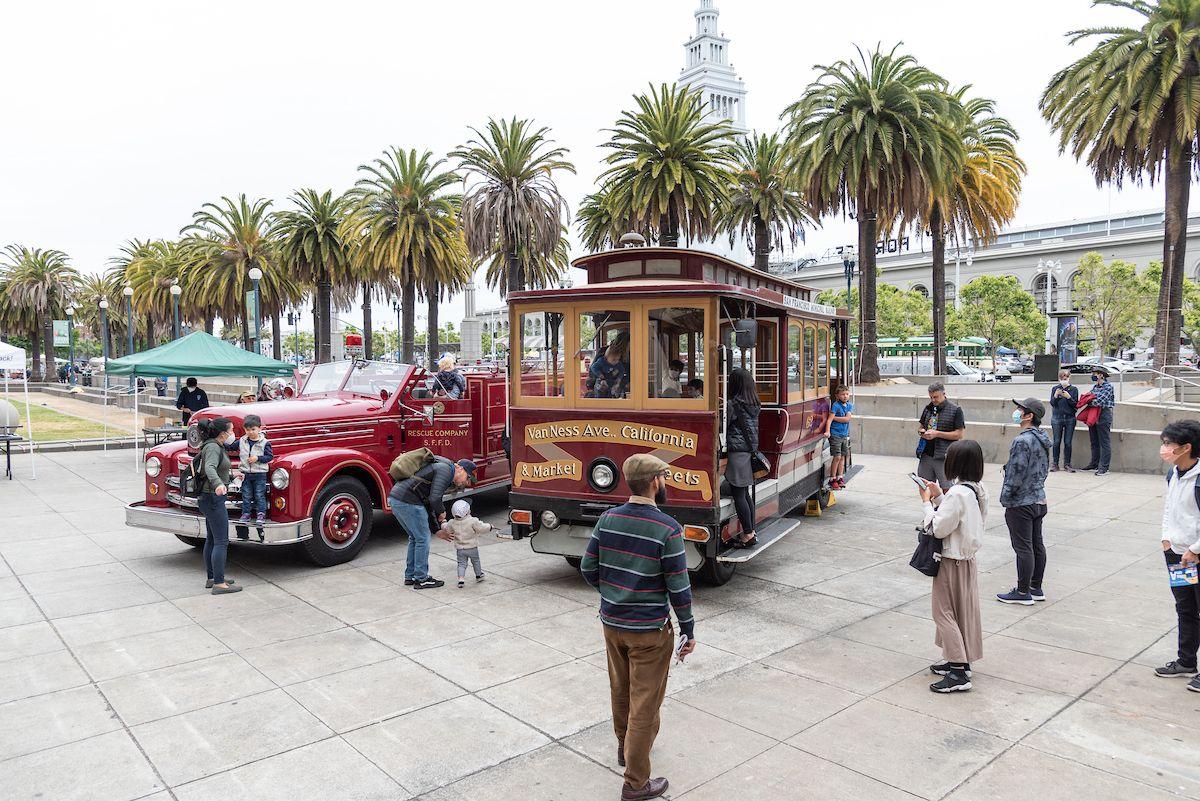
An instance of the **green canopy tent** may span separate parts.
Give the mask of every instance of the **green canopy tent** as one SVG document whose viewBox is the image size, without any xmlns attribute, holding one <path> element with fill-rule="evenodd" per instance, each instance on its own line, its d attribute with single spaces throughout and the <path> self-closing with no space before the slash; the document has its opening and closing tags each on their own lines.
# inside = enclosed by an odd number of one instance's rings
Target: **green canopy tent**
<svg viewBox="0 0 1200 801">
<path fill-rule="evenodd" d="M 150 350 L 120 358 L 107 360 L 105 370 L 108 376 L 195 376 L 199 377 L 228 376 L 291 377 L 295 375 L 295 366 L 247 351 L 202 331 L 196 331 L 186 336 Z M 140 465 L 140 452 L 138 446 L 138 393 L 134 391 L 135 426 L 134 431 L 135 464 Z"/>
</svg>

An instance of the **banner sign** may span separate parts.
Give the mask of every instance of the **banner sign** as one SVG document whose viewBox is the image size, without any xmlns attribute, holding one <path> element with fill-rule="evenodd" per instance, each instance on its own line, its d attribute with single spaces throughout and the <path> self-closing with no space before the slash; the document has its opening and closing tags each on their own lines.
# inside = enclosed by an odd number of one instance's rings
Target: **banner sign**
<svg viewBox="0 0 1200 801">
<path fill-rule="evenodd" d="M 53 343 L 54 347 L 67 347 L 70 345 L 69 332 L 69 320 L 53 320 Z"/>
<path fill-rule="evenodd" d="M 1058 349 L 1060 364 L 1072 364 L 1078 362 L 1078 318 L 1074 316 L 1064 316 L 1058 318 Z"/>
<path fill-rule="evenodd" d="M 257 340 L 259 337 L 259 327 L 257 319 L 255 304 L 255 294 L 253 290 L 246 291 L 245 299 L 247 314 L 246 314 L 248 337 L 252 340 Z"/>
</svg>

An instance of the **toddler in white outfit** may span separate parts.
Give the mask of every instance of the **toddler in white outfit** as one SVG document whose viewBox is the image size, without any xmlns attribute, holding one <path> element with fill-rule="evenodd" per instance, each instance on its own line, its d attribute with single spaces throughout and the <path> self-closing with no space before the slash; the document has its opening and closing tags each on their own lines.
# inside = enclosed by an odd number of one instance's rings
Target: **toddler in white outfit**
<svg viewBox="0 0 1200 801">
<path fill-rule="evenodd" d="M 448 534 L 456 549 L 457 561 L 458 587 L 463 589 L 468 561 L 473 565 L 477 582 L 483 581 L 485 577 L 482 569 L 478 544 L 480 535 L 490 532 L 494 527 L 490 524 L 486 523 L 471 515 L 471 508 L 468 502 L 460 499 L 454 502 L 451 508 L 452 517 L 443 524 L 442 531 Z"/>
</svg>

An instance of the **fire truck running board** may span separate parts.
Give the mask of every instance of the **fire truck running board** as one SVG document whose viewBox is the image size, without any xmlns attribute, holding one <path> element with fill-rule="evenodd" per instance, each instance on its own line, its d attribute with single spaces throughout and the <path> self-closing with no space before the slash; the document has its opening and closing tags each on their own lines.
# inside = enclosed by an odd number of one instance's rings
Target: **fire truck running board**
<svg viewBox="0 0 1200 801">
<path fill-rule="evenodd" d="M 802 521 L 786 518 L 779 518 L 758 529 L 756 533 L 758 544 L 752 549 L 729 548 L 716 557 L 717 561 L 739 563 L 749 561 L 779 541 L 785 536 L 801 525 Z"/>
</svg>

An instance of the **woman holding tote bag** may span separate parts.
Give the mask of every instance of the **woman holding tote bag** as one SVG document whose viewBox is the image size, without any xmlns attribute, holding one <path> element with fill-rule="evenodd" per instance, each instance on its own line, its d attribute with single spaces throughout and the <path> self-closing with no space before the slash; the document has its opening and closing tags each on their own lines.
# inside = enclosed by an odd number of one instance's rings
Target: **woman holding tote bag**
<svg viewBox="0 0 1200 801">
<path fill-rule="evenodd" d="M 931 672 L 944 678 L 930 685 L 930 690 L 939 694 L 971 690 L 971 664 L 982 657 L 982 636 L 976 555 L 982 544 L 988 497 L 982 485 L 984 462 L 981 446 L 974 440 L 964 439 L 952 443 L 946 453 L 945 472 L 947 479 L 955 483 L 943 493 L 937 482 L 929 482 L 920 492 L 925 512 L 925 526 L 943 545 L 937 574 L 933 581 L 932 598 L 932 614 L 936 629 L 935 644 L 943 649 L 943 661 L 931 666 Z"/>
</svg>

